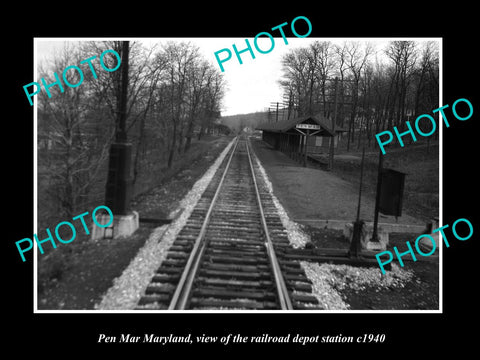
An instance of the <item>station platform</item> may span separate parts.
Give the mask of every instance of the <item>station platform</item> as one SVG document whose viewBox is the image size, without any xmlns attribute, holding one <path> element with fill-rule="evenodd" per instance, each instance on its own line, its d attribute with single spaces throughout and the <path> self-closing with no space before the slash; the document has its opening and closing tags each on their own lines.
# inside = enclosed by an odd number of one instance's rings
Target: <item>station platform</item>
<svg viewBox="0 0 480 360">
<path fill-rule="evenodd" d="M 257 139 L 250 139 L 256 154 L 266 171 L 274 189 L 274 193 L 290 216 L 297 223 L 324 228 L 327 222 L 332 225 L 355 221 L 356 217 L 358 200 L 358 186 L 344 180 L 330 172 L 315 168 L 306 168 L 283 153 L 274 149 L 264 142 Z M 397 219 L 392 216 L 385 216 L 379 213 L 379 223 L 388 226 L 391 232 L 407 232 L 420 233 L 426 226 L 425 221 L 409 215 L 403 210 L 403 215 Z M 368 223 L 373 221 L 375 202 L 375 198 L 363 193 L 361 203 L 360 219 Z"/>
</svg>

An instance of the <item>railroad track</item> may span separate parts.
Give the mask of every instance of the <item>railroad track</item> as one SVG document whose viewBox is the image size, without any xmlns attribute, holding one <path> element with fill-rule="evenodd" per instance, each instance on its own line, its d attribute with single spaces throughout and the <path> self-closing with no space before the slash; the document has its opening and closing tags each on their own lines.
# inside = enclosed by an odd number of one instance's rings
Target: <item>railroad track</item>
<svg viewBox="0 0 480 360">
<path fill-rule="evenodd" d="M 137 308 L 180 310 L 187 309 L 280 309 L 287 310 L 319 307 L 315 297 L 311 295 L 311 284 L 305 275 L 298 261 L 285 256 L 290 248 L 287 235 L 279 217 L 275 206 L 262 177 L 258 175 L 258 168 L 251 152 L 248 139 L 238 137 L 200 199 L 187 222 L 170 248 L 167 256 L 151 280 L 138 304 Z"/>
</svg>

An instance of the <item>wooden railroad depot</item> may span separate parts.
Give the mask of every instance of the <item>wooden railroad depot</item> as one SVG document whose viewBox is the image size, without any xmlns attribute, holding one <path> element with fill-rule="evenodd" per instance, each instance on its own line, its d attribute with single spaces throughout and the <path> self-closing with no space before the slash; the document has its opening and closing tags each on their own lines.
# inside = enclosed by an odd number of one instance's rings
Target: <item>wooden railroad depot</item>
<svg viewBox="0 0 480 360">
<path fill-rule="evenodd" d="M 262 130 L 262 140 L 271 145 L 274 149 L 282 151 L 292 158 L 303 163 L 306 167 L 307 158 L 324 153 L 328 153 L 330 168 L 333 161 L 334 148 L 337 146 L 339 137 L 341 133 L 346 132 L 346 130 L 338 126 L 333 127 L 326 118 L 318 114 L 313 116 L 300 117 L 282 121 L 265 123 L 257 126 L 256 130 Z"/>
</svg>

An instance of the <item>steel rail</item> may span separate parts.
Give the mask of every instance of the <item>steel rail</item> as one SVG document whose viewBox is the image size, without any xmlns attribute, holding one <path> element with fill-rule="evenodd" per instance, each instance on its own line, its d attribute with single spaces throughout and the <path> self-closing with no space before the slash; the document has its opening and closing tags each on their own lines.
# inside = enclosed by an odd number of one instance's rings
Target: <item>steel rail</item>
<svg viewBox="0 0 480 360">
<path fill-rule="evenodd" d="M 280 304 L 282 310 L 293 310 L 293 306 L 285 283 L 278 260 L 276 256 L 272 241 L 269 235 L 268 227 L 266 222 L 262 204 L 251 157 L 249 147 L 249 140 L 247 137 L 246 144 L 247 152 L 250 165 L 250 168 L 254 184 L 259 211 L 265 237 L 265 245 L 274 276 L 278 296 Z"/>
<path fill-rule="evenodd" d="M 230 165 L 232 159 L 239 141 L 239 137 L 238 136 L 234 145 L 216 191 L 210 205 L 198 236 L 195 241 L 194 246 L 191 252 L 184 270 L 178 284 L 169 306 L 168 310 L 184 310 L 187 306 L 189 301 L 190 295 L 194 280 L 199 268 L 200 262 L 206 247 L 206 242 L 204 239 L 207 227 L 209 223 L 211 214 L 219 194 Z"/>
</svg>

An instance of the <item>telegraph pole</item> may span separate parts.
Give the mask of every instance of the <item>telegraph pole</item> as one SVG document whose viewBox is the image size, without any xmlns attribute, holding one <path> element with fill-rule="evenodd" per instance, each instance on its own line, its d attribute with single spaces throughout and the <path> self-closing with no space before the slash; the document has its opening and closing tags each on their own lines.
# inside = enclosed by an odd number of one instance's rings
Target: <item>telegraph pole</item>
<svg viewBox="0 0 480 360">
<path fill-rule="evenodd" d="M 377 175 L 377 182 L 376 195 L 375 204 L 374 217 L 373 232 L 371 241 L 374 242 L 378 242 L 378 221 L 380 202 L 380 198 L 382 186 L 383 159 L 383 155 L 380 149 L 379 150 L 379 157 Z"/>
<path fill-rule="evenodd" d="M 335 90 L 334 111 L 332 119 L 332 129 L 333 135 L 330 142 L 329 157 L 329 170 L 333 170 L 334 156 L 334 145 L 336 133 L 335 135 L 335 129 L 337 114 L 338 91 L 338 79 L 336 76 L 335 81 Z"/>
<path fill-rule="evenodd" d="M 129 213 L 132 188 L 132 178 L 130 173 L 131 163 L 131 152 L 132 146 L 127 140 L 126 124 L 127 94 L 128 89 L 129 53 L 129 41 L 123 41 L 121 55 L 122 60 L 121 79 L 119 102 L 117 110 L 117 117 L 115 135 L 115 142 L 111 144 L 109 158 L 109 168 L 106 187 L 106 204 L 112 211 L 116 215 L 125 215 Z"/>
<path fill-rule="evenodd" d="M 122 41 L 122 59 L 121 82 L 121 88 L 120 101 L 118 115 L 118 130 L 116 134 L 116 143 L 127 143 L 126 124 L 126 118 L 127 98 L 128 86 L 129 78 L 128 80 L 129 62 L 129 41 Z"/>
<path fill-rule="evenodd" d="M 114 215 L 112 225 L 107 228 L 94 227 L 91 238 L 95 240 L 107 237 L 115 238 L 129 236 L 135 232 L 139 226 L 139 213 L 130 209 L 130 201 L 132 193 L 133 183 L 133 177 L 131 173 L 131 162 L 132 144 L 128 143 L 126 127 L 128 90 L 129 54 L 129 41 L 123 41 L 121 52 L 121 64 L 120 93 L 118 97 L 117 114 L 115 125 L 115 141 L 110 145 L 109 156 L 108 171 L 105 192 L 105 205 L 111 210 Z M 99 223 L 106 223 L 104 218 L 106 216 L 101 214 Z"/>
</svg>

